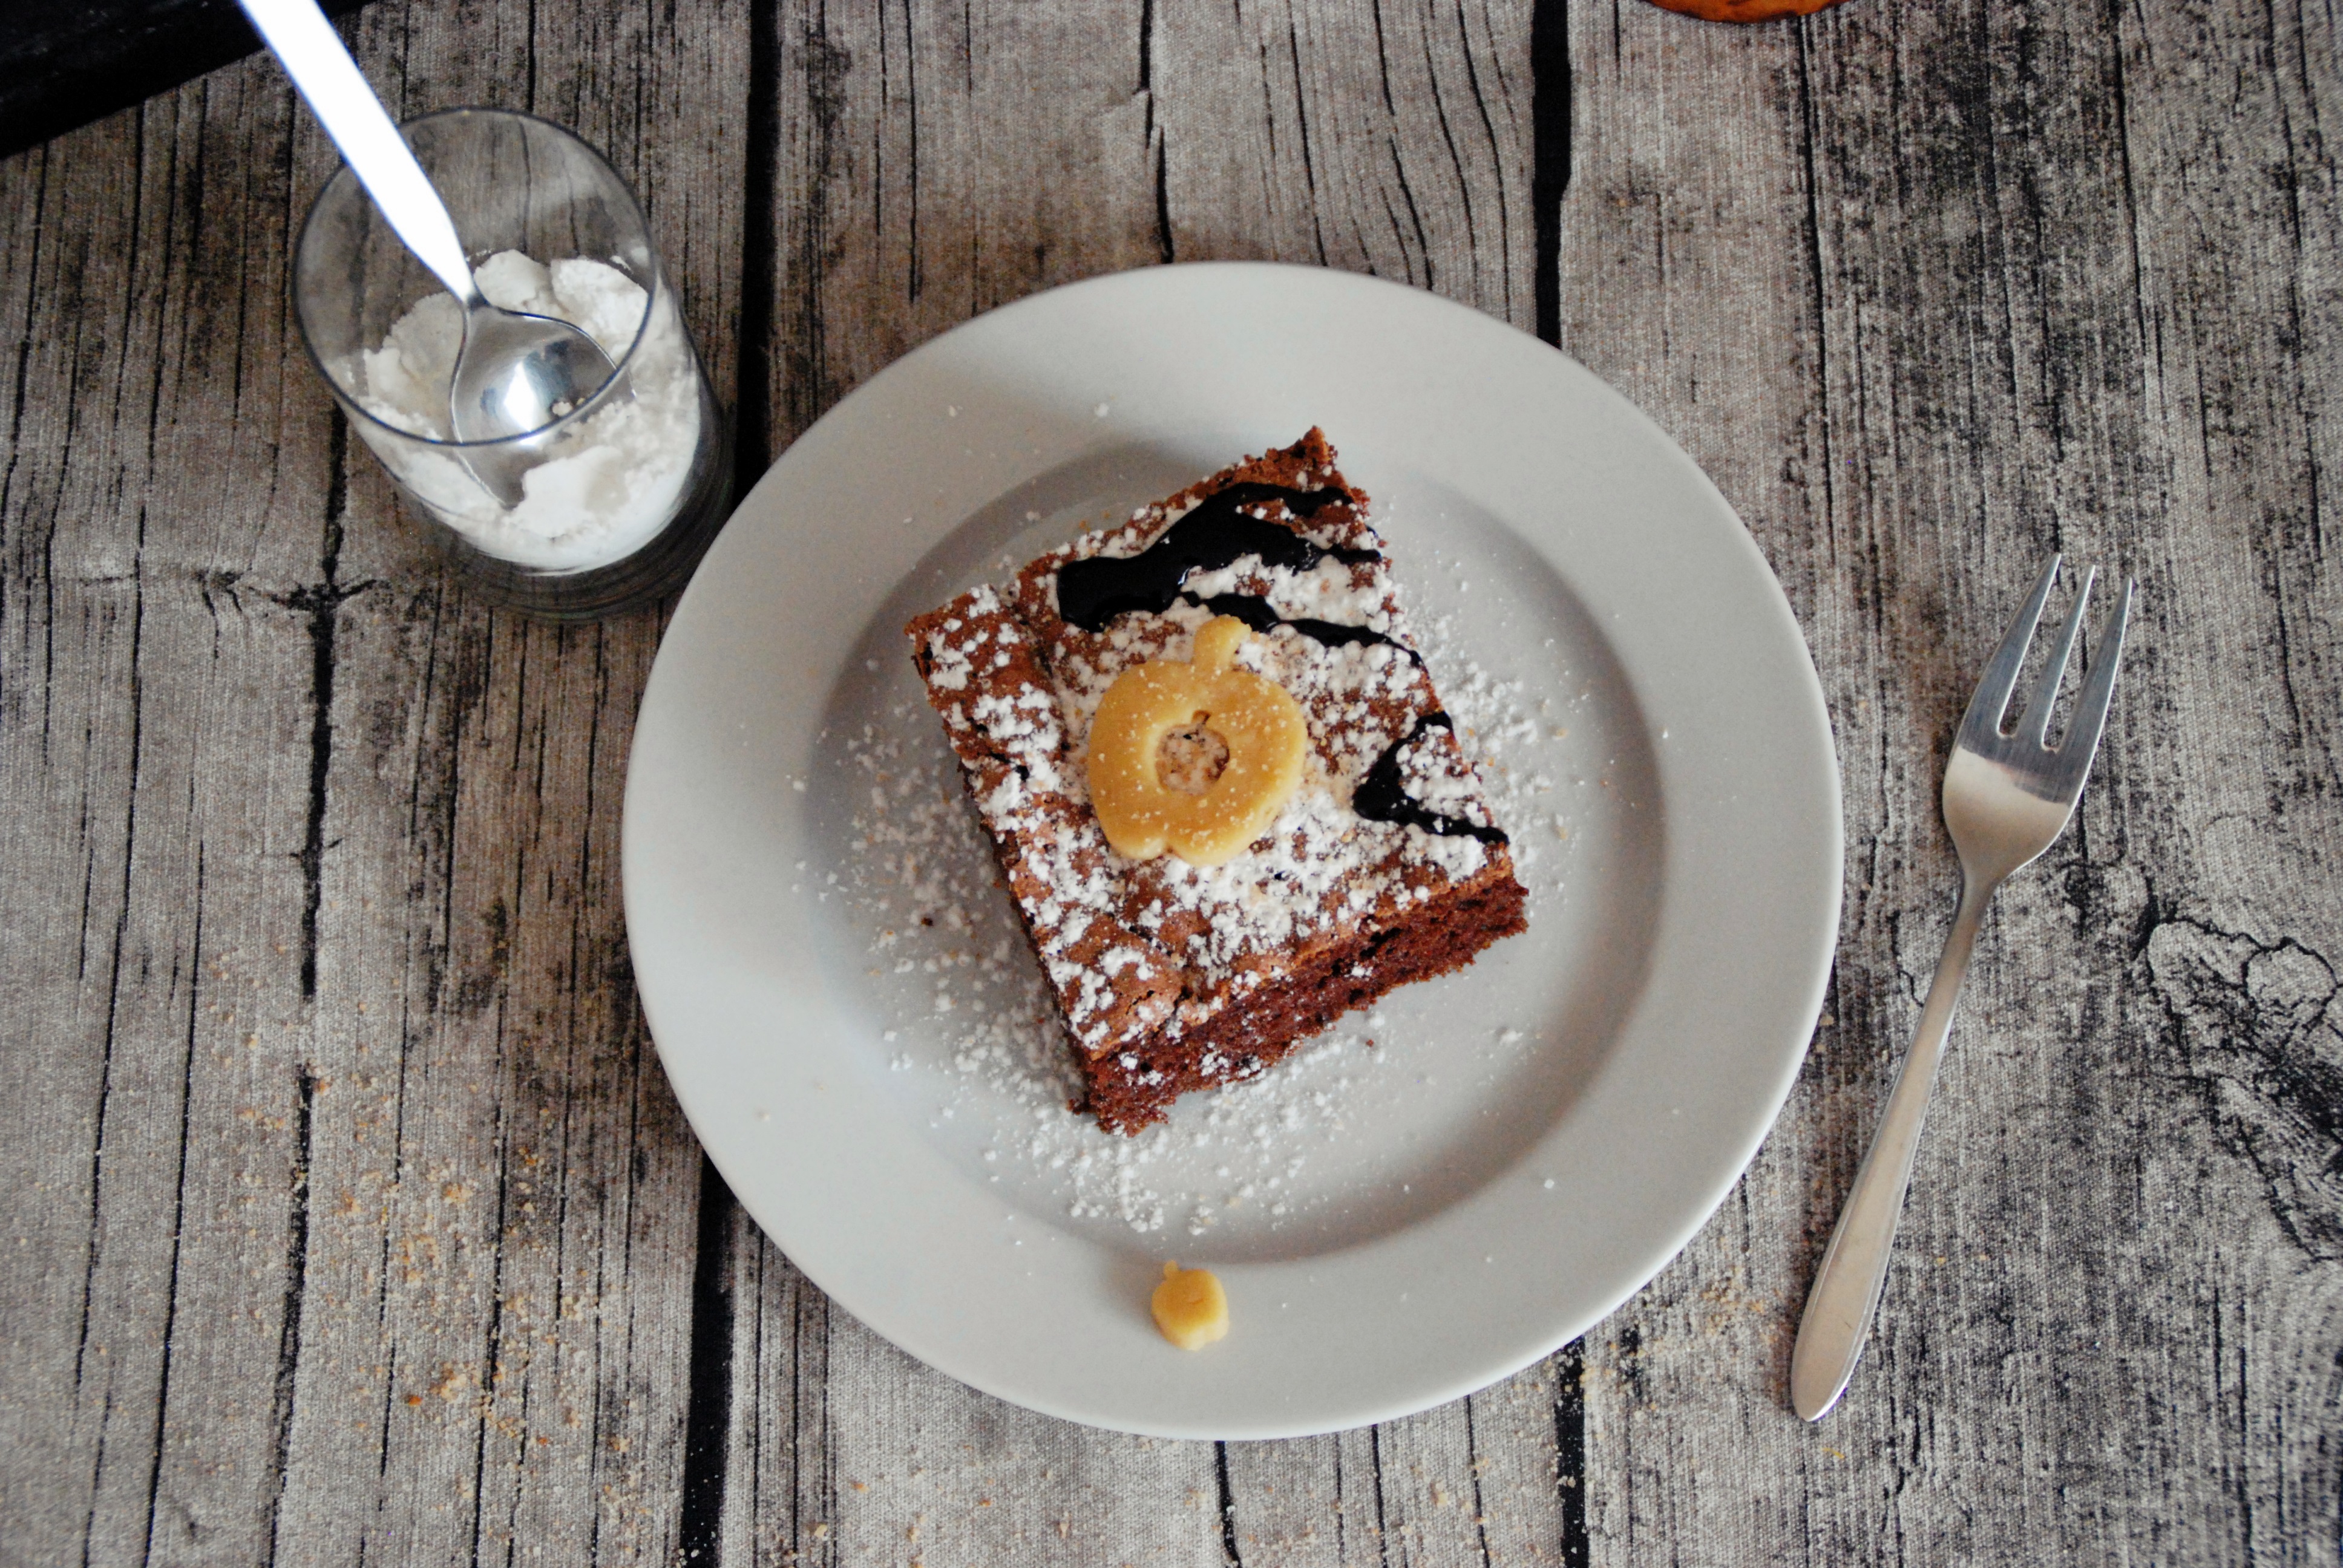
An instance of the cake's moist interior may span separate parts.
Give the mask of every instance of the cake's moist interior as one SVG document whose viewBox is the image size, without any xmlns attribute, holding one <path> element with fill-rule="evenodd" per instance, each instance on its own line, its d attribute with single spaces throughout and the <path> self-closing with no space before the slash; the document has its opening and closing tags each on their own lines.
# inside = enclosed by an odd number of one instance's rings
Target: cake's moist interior
<svg viewBox="0 0 2343 1568">
<path fill-rule="evenodd" d="M 1345 1012 L 1363 1009 L 1397 987 L 1463 968 L 1488 944 L 1525 929 L 1525 890 L 1508 878 L 1471 893 L 1455 893 L 1425 918 L 1318 957 L 1269 990 L 1256 995 L 1241 1013 L 1228 1013 L 1192 1036 L 1147 1041 L 1088 1071 L 1088 1109 L 1110 1130 L 1132 1133 L 1162 1118 L 1177 1097 L 1195 1090 L 1256 1077 L 1301 1042 L 1328 1028 Z"/>
</svg>

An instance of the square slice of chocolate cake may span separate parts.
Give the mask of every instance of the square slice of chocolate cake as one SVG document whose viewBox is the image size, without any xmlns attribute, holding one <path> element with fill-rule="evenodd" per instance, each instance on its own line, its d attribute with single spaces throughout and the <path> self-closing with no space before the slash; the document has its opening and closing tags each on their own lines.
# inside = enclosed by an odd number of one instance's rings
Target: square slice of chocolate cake
<svg viewBox="0 0 2343 1568">
<path fill-rule="evenodd" d="M 1454 970 L 1525 922 L 1510 851 L 1408 631 L 1366 495 L 1345 483 L 1324 436 L 1314 429 L 1293 447 L 1243 462 L 1031 562 L 1005 588 L 981 587 L 910 623 L 914 662 L 945 727 L 1071 1038 L 1093 1114 L 1109 1129 L 1130 1132 L 1161 1119 L 1182 1092 L 1256 1076 L 1300 1041 L 1397 986 Z"/>
</svg>

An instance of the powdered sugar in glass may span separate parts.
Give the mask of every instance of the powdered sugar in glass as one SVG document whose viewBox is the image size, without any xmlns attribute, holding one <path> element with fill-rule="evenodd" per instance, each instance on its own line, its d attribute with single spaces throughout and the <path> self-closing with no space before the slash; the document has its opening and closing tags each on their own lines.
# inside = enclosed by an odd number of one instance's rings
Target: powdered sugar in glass
<svg viewBox="0 0 2343 1568">
<path fill-rule="evenodd" d="M 447 430 L 447 384 L 461 334 L 461 308 L 397 237 L 347 166 L 333 175 L 312 208 L 296 253 L 295 303 L 305 344 L 346 415 L 477 592 L 545 618 L 591 618 L 652 602 L 681 586 L 725 518 L 730 487 L 729 437 L 639 206 L 623 181 L 588 145 L 552 124 L 509 111 L 458 108 L 412 120 L 401 130 L 446 202 L 485 293 L 495 305 L 565 318 L 592 335 L 617 367 L 609 382 L 552 425 L 495 443 L 458 443 Z M 521 455 L 521 501 L 508 507 L 475 474 L 471 459 L 486 447 Z"/>
</svg>

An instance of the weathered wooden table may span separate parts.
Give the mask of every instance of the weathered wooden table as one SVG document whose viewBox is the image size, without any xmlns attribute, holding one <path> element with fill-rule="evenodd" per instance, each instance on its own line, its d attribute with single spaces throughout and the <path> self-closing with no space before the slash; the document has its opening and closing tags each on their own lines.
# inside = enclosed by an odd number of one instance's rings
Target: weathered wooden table
<svg viewBox="0 0 2343 1568">
<path fill-rule="evenodd" d="M 829 1305 L 738 1212 L 678 1114 L 633 1002 L 617 886 L 620 783 L 659 616 L 558 630 L 482 608 L 447 582 L 302 357 L 287 307 L 287 241 L 333 158 L 269 62 L 251 59 L 0 164 L 0 1161 L 8 1194 L 0 1288 L 0 1563 L 2334 1563 L 2343 1482 L 2343 562 L 2329 512 L 2343 459 L 2343 217 L 2328 126 L 2343 122 L 2333 7 L 2201 0 L 2104 5 L 1862 0 L 1803 22 L 1723 28 L 1623 1 L 999 0 L 958 7 L 716 0 L 622 5 L 383 0 L 345 25 L 397 112 L 476 102 L 534 109 L 599 143 L 643 194 L 754 473 L 845 391 L 919 341 L 997 303 L 1098 271 L 1204 257 L 1272 256 L 1406 278 L 1557 341 L 1650 411 L 1715 477 L 1787 586 L 1833 706 L 1851 843 L 1840 963 L 1804 1078 L 1755 1168 L 1684 1257 L 1585 1341 L 1485 1393 L 1416 1418 L 1313 1441 L 1219 1447 L 1119 1438 L 1026 1414 L 925 1370 Z M 1881 1329 L 1845 1405 L 1812 1429 L 1785 1409 L 1785 1365 L 1802 1293 L 1901 1050 L 1953 906 L 1954 864 L 1933 803 L 1952 725 L 2013 598 L 2054 548 L 2139 575 L 2136 646 L 2079 823 L 1994 911 L 1924 1151 Z"/>
</svg>

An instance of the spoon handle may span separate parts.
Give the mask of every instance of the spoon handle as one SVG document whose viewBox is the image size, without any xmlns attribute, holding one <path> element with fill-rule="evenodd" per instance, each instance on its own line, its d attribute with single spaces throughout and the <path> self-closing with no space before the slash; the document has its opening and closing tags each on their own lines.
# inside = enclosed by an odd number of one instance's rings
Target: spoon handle
<svg viewBox="0 0 2343 1568">
<path fill-rule="evenodd" d="M 477 298 L 477 289 L 464 250 L 446 206 L 315 0 L 241 0 L 243 8 L 389 223 L 417 258 L 468 306 Z"/>
</svg>

